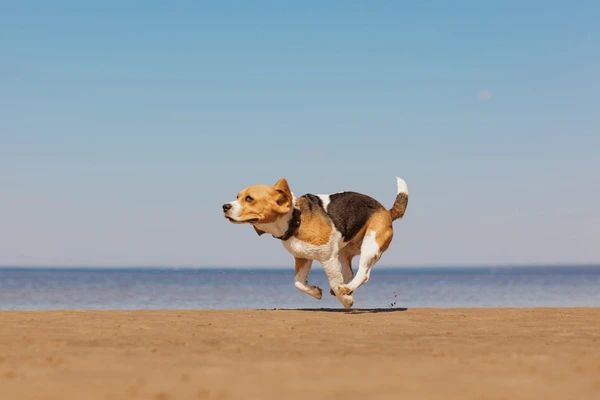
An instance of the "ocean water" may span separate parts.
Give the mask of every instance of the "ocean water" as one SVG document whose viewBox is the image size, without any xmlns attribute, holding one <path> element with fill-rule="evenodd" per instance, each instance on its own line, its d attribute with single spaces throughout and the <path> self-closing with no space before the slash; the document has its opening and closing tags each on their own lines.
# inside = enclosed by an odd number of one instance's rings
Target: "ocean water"
<svg viewBox="0 0 600 400">
<path fill-rule="evenodd" d="M 315 264 L 309 280 L 324 289 L 323 300 L 317 301 L 298 291 L 293 284 L 293 269 L 211 269 L 103 268 L 0 268 L 0 310 L 105 309 L 243 309 L 266 308 L 341 308 L 340 304 L 328 292 L 327 280 L 320 267 Z M 355 293 L 355 308 L 438 307 L 520 307 L 543 306 L 600 306 L 600 266 L 568 267 L 435 268 L 402 268 L 376 267 L 369 282 Z"/>
</svg>

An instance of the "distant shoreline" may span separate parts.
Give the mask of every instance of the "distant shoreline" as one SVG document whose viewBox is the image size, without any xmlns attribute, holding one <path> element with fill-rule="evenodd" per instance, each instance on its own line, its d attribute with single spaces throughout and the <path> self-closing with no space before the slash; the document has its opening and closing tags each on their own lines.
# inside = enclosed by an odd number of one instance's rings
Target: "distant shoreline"
<svg viewBox="0 0 600 400">
<path fill-rule="evenodd" d="M 328 294 L 318 301 L 301 293 L 294 287 L 293 268 L 266 269 L 232 268 L 227 269 L 209 268 L 10 268 L 0 269 L 0 310 L 133 309 L 238 309 L 339 307 L 336 299 Z M 364 308 L 393 307 L 553 307 L 600 306 L 600 266 L 535 267 L 429 268 L 375 268 L 372 278 L 355 296 L 355 306 Z M 324 289 L 328 289 L 328 281 L 321 266 L 314 266 L 309 278 L 310 282 Z"/>
</svg>

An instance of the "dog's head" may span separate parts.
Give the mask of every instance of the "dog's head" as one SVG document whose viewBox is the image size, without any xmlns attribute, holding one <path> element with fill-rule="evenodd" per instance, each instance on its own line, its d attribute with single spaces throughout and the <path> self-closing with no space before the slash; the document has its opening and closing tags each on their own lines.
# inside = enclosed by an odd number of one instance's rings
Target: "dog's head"
<svg viewBox="0 0 600 400">
<path fill-rule="evenodd" d="M 274 186 L 265 185 L 256 185 L 250 186 L 240 191 L 237 196 L 236 200 L 226 203 L 222 206 L 225 218 L 233 223 L 265 224 L 273 222 L 279 217 L 288 213 L 292 207 L 293 197 L 288 184 L 285 178 L 281 178 Z M 265 233 L 254 227 L 259 235 Z"/>
</svg>

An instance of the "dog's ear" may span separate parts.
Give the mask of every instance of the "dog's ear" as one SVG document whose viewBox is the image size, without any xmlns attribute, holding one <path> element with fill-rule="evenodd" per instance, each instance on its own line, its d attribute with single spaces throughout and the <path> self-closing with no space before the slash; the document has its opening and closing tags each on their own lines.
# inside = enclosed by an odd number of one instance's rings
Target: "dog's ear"
<svg viewBox="0 0 600 400">
<path fill-rule="evenodd" d="M 253 227 L 254 229 L 259 236 L 263 235 L 265 232 L 259 229 L 254 226 Z"/>
<path fill-rule="evenodd" d="M 281 196 L 277 199 L 277 203 L 279 206 L 283 206 L 287 204 L 291 204 L 292 200 L 292 194 L 287 181 L 285 178 L 281 178 L 275 183 L 274 188 Z"/>
</svg>

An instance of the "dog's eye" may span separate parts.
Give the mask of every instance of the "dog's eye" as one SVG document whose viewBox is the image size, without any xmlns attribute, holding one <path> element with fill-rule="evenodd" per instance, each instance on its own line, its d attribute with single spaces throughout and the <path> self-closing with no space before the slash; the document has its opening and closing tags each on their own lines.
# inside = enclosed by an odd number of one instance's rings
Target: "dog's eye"
<svg viewBox="0 0 600 400">
<path fill-rule="evenodd" d="M 254 199 L 250 196 L 246 196 L 245 199 L 245 201 L 250 203 L 254 201 Z"/>
</svg>

